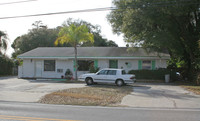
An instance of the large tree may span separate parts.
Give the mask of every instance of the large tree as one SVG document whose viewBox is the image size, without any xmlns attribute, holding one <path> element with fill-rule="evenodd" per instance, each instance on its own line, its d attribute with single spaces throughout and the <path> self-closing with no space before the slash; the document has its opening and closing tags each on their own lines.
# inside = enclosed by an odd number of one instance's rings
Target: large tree
<svg viewBox="0 0 200 121">
<path fill-rule="evenodd" d="M 26 34 L 20 36 L 16 38 L 11 46 L 16 51 L 13 54 L 14 59 L 18 54 L 20 54 L 26 52 L 38 47 L 54 47 L 54 42 L 57 37 L 58 31 L 59 33 L 59 28 L 52 29 L 48 29 L 46 25 L 45 27 L 41 22 L 42 21 L 37 21 L 33 24 L 33 28 Z"/>
<path fill-rule="evenodd" d="M 93 43 L 89 42 L 91 41 L 83 42 L 80 46 L 84 47 L 87 46 L 102 47 L 118 47 L 118 46 L 115 42 L 111 40 L 107 40 L 107 39 L 102 37 L 101 32 L 101 27 L 98 25 L 93 25 L 90 23 L 83 20 L 68 18 L 70 19 L 67 19 L 64 23 L 64 25 L 69 26 L 72 24 L 76 25 L 77 26 L 86 25 L 88 29 L 88 31 L 94 35 L 94 41 Z"/>
<path fill-rule="evenodd" d="M 5 32 L 1 31 L 0 32 L 0 54 L 2 54 L 2 50 L 6 50 L 7 48 L 7 34 Z"/>
<path fill-rule="evenodd" d="M 15 58 L 20 54 L 31 50 L 38 47 L 55 47 L 54 42 L 58 36 L 59 30 L 63 27 L 59 26 L 56 28 L 49 29 L 47 26 L 42 23 L 42 21 L 37 21 L 32 24 L 33 26 L 33 28 L 29 30 L 30 31 L 26 34 L 20 36 L 15 39 L 12 45 L 12 47 L 15 51 L 12 55 L 13 58 Z M 88 42 L 84 42 L 79 45 L 81 46 L 112 46 L 116 47 L 118 46 L 115 42 L 111 40 L 109 41 L 101 36 L 100 33 L 101 33 L 101 29 L 100 26 L 96 25 L 92 25 L 92 24 L 82 20 L 78 20 L 68 19 L 68 20 L 64 22 L 63 26 L 70 26 L 71 24 L 75 24 L 76 26 L 85 25 L 87 26 L 89 32 L 93 34 L 94 36 L 94 43 Z M 68 43 L 63 43 L 65 44 L 61 44 L 55 45 L 58 47 L 70 47 L 72 46 Z"/>
<path fill-rule="evenodd" d="M 80 26 L 78 25 L 72 24 L 68 26 L 66 25 L 64 25 L 61 29 L 58 35 L 58 37 L 55 42 L 55 45 L 67 43 L 71 44 L 72 47 L 74 47 L 75 57 L 75 78 L 77 81 L 77 65 L 78 67 L 77 62 L 77 45 L 80 45 L 81 43 L 89 41 L 94 42 L 94 39 L 93 34 L 89 33 L 89 31 L 86 25 L 80 25 Z"/>
<path fill-rule="evenodd" d="M 140 43 L 141 46 L 148 48 L 152 48 L 158 51 L 168 50 L 171 57 L 171 60 L 181 65 L 181 67 L 185 69 L 187 73 L 185 74 L 189 74 L 189 72 L 194 72 L 194 70 L 199 70 L 200 60 L 200 50 L 198 47 L 198 42 L 200 39 L 200 0 L 155 0 L 157 1 L 149 0 L 114 0 L 113 3 L 115 5 L 116 9 L 111 12 L 108 16 L 108 19 L 112 26 L 114 32 L 119 34 L 123 33 L 126 40 L 131 43 Z"/>
</svg>

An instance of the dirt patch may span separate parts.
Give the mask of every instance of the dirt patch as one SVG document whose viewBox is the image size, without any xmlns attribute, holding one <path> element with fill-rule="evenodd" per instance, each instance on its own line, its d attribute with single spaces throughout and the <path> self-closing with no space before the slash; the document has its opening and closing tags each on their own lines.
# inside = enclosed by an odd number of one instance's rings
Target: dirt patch
<svg viewBox="0 0 200 121">
<path fill-rule="evenodd" d="M 181 86 L 187 90 L 199 95 L 200 95 L 200 86 Z"/>
<path fill-rule="evenodd" d="M 123 97 L 131 93 L 133 89 L 132 86 L 125 86 L 121 87 L 113 86 L 108 86 L 102 85 L 104 86 L 95 86 L 80 88 L 76 88 L 68 89 L 51 93 L 46 95 L 40 99 L 39 103 L 54 104 L 76 105 L 82 105 L 101 106 L 115 106 L 119 105 Z"/>
</svg>

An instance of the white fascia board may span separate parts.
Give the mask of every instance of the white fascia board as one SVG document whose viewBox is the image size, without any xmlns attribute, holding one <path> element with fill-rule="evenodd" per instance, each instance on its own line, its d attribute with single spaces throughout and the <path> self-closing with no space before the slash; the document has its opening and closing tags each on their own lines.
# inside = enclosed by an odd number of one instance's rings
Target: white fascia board
<svg viewBox="0 0 200 121">
<path fill-rule="evenodd" d="M 155 57 L 157 56 L 153 57 L 154 56 L 148 57 L 149 56 L 145 57 L 76 57 L 79 59 L 143 59 L 141 60 L 146 59 L 157 59 L 155 60 L 160 59 L 166 59 L 167 60 L 171 58 L 167 56 L 163 57 Z M 17 58 L 26 59 L 59 59 L 63 60 L 68 59 L 74 59 L 74 57 L 19 57 Z"/>
</svg>

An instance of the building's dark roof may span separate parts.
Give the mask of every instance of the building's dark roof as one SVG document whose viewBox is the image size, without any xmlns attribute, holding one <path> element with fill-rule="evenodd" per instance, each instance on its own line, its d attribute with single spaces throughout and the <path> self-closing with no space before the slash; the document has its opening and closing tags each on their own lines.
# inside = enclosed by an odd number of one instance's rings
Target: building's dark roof
<svg viewBox="0 0 200 121">
<path fill-rule="evenodd" d="M 91 57 L 129 57 L 159 57 L 157 56 L 164 57 L 168 57 L 169 59 L 169 54 L 153 52 L 148 53 L 148 52 L 141 48 L 137 48 L 133 50 L 135 51 L 128 51 L 128 48 L 124 47 L 78 47 L 78 52 L 77 56 L 80 57 L 86 57 L 84 58 Z M 63 57 L 65 58 L 74 57 L 74 48 L 72 47 L 39 47 L 37 48 L 32 50 L 18 56 L 20 58 L 29 58 L 34 57 L 32 58 L 47 57 L 57 57 L 61 58 Z"/>
</svg>

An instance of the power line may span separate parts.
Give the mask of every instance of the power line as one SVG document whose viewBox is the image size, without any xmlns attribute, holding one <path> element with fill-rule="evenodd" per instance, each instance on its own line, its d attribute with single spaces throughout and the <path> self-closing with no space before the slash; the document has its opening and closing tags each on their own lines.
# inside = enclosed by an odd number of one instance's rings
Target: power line
<svg viewBox="0 0 200 121">
<path fill-rule="evenodd" d="M 6 19 L 21 18 L 31 17 L 42 16 L 56 15 L 61 14 L 79 13 L 90 12 L 101 11 L 116 10 L 124 10 L 127 8 L 123 8 L 109 7 L 105 7 L 103 8 L 96 8 L 92 9 L 76 10 L 72 11 L 58 12 L 51 13 L 37 14 L 28 15 L 16 16 L 4 17 L 0 17 L 0 19 Z M 128 6 L 128 9 L 142 8 L 151 7 L 159 7 L 174 6 L 179 5 L 177 4 L 172 3 L 174 4 L 171 3 L 176 1 L 170 1 L 172 2 L 168 2 L 166 5 L 166 1 L 165 3 L 164 1 L 162 5 L 161 2 L 154 3 L 150 4 L 146 4 L 144 3 L 140 5 L 130 6 Z M 188 0 L 180 0 L 182 1 L 178 4 L 183 5 L 185 5 L 200 4 L 199 2 L 197 3 L 183 3 L 186 2 L 190 1 Z M 37 1 L 35 0 L 28 0 L 31 1 Z"/>
<path fill-rule="evenodd" d="M 72 11 L 58 12 L 51 13 L 37 14 L 29 15 L 17 16 L 5 17 L 1 17 L 0 19 L 6 19 L 21 18 L 29 17 L 42 16 L 53 15 L 62 14 L 77 13 L 89 12 L 102 11 L 112 10 L 115 8 L 110 7 L 106 7 L 104 8 L 100 8 L 90 9 L 78 10 Z"/>
<path fill-rule="evenodd" d="M 4 3 L 0 3 L 0 5 L 4 5 L 15 4 L 28 2 L 38 1 L 36 0 L 27 0 L 23 1 L 19 1 L 13 2 Z"/>
</svg>

